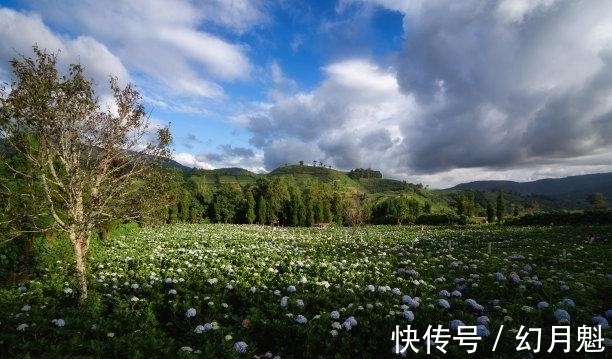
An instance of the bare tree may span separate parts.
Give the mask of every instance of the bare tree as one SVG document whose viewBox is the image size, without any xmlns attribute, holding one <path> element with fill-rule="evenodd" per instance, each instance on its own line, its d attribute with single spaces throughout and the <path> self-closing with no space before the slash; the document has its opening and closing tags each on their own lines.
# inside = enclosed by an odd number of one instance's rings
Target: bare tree
<svg viewBox="0 0 612 359">
<path fill-rule="evenodd" d="M 17 168 L 10 166 L 10 161 L 5 161 L 15 174 L 31 183 L 37 183 L 44 197 L 45 211 L 52 219 L 51 224 L 54 229 L 66 233 L 73 247 L 76 264 L 76 276 L 81 303 L 88 296 L 86 262 L 92 231 L 99 225 L 111 219 L 134 214 L 125 210 L 128 202 L 134 199 L 133 193 L 143 186 L 142 178 L 156 161 L 168 156 L 171 137 L 168 128 L 152 129 L 138 92 L 131 84 L 121 89 L 116 78 L 109 79 L 114 102 L 113 106 L 101 104 L 94 92 L 92 80 L 86 78 L 81 65 L 71 64 L 66 75 L 59 75 L 57 68 L 57 55 L 34 46 L 35 58 L 20 56 L 10 62 L 15 78 L 9 88 L 2 88 L 0 99 L 0 136 L 14 152 L 25 158 L 27 165 Z"/>
</svg>

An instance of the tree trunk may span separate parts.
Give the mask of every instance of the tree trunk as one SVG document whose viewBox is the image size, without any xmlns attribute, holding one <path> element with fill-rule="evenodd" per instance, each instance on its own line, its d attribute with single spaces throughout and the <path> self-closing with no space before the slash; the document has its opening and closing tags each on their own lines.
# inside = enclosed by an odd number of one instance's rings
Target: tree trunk
<svg viewBox="0 0 612 359">
<path fill-rule="evenodd" d="M 77 233 L 76 228 L 71 228 L 69 233 L 71 242 L 72 243 L 76 261 L 76 267 L 75 265 L 79 297 L 79 301 L 82 305 L 87 298 L 88 294 L 87 282 L 86 265 L 87 244 L 88 236 L 86 236 L 82 233 Z"/>
</svg>

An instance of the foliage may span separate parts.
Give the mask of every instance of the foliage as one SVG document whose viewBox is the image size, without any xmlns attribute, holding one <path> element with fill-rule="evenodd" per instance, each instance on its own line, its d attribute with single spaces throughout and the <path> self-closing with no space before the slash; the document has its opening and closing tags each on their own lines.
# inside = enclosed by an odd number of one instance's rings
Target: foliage
<svg viewBox="0 0 612 359">
<path fill-rule="evenodd" d="M 104 108 L 94 93 L 92 81 L 86 78 L 82 67 L 77 64 L 70 65 L 67 74 L 61 76 L 57 68 L 57 55 L 49 53 L 34 46 L 35 59 L 23 56 L 10 61 L 15 78 L 9 89 L 3 89 L 0 99 L 0 135 L 10 149 L 2 158 L 13 151 L 26 162 L 24 167 L 14 167 L 12 158 L 4 160 L 4 165 L 27 184 L 27 188 L 20 188 L 12 195 L 23 196 L 41 193 L 43 208 L 29 208 L 31 215 L 50 215 L 52 228 L 66 234 L 73 245 L 80 296 L 83 300 L 87 295 L 86 268 L 85 264 L 91 235 L 96 227 L 118 217 L 137 217 L 140 212 L 133 206 L 143 194 L 133 195 L 149 185 L 146 176 L 153 162 L 169 155 L 168 146 L 171 139 L 167 127 L 152 132 L 144 108 L 139 102 L 141 95 L 130 85 L 121 89 L 116 78 L 110 78 L 110 87 L 116 109 Z M 48 228 L 35 228 L 41 231 Z"/>
<path fill-rule="evenodd" d="M 382 174 L 381 172 L 376 170 L 372 170 L 371 168 L 365 169 L 360 168 L 356 168 L 348 172 L 348 176 L 351 178 L 355 179 L 364 178 L 382 178 Z"/>
<path fill-rule="evenodd" d="M 572 212 L 568 211 L 548 212 L 544 212 L 529 214 L 507 221 L 506 224 L 513 225 L 534 225 L 549 226 L 554 225 L 558 226 L 575 225 L 598 224 L 603 225 L 612 224 L 612 210 L 604 211 L 598 211 Z"/>
<path fill-rule="evenodd" d="M 521 325 L 542 329 L 542 358 L 563 357 L 561 344 L 551 353 L 545 352 L 551 342 L 551 325 L 559 325 L 553 312 L 562 308 L 570 315 L 572 352 L 577 349 L 576 328 L 582 325 L 592 326 L 594 316 L 606 316 L 612 287 L 606 273 L 611 264 L 607 255 L 611 248 L 610 227 L 511 228 L 498 226 L 438 227 L 381 226 L 357 228 L 272 229 L 259 226 L 203 225 L 175 225 L 92 242 L 91 296 L 81 308 L 74 293 L 70 248 L 58 240 L 45 256 L 45 274 L 35 280 L 0 287 L 0 357 L 15 358 L 38 357 L 42 358 L 111 357 L 150 358 L 177 357 L 219 358 L 262 357 L 268 352 L 283 358 L 390 358 L 394 344 L 390 337 L 396 325 L 405 328 L 408 324 L 422 336 L 429 325 L 449 328 L 454 319 L 474 326 L 486 315 L 489 336 L 480 337 L 476 357 L 523 358 L 532 351 L 517 351 L 516 332 Z M 445 357 L 466 358 L 466 349 L 450 339 Z M 247 344 L 246 353 L 238 354 L 233 345 L 241 341 Z M 586 234 L 592 234 L 601 240 L 593 244 L 584 243 Z M 409 356 L 426 357 L 421 340 L 415 344 L 420 353 Z M 495 353 L 491 350 L 502 324 L 503 328 Z M 352 316 L 356 324 L 347 329 L 344 323 Z M 438 304 L 442 298 L 450 304 L 446 310 Z M 603 329 L 602 338 L 610 338 L 611 329 Z"/>
</svg>

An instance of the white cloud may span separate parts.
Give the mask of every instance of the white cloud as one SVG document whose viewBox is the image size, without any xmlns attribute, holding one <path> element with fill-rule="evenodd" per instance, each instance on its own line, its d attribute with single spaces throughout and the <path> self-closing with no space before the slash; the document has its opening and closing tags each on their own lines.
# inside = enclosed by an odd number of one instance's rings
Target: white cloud
<svg viewBox="0 0 612 359">
<path fill-rule="evenodd" d="M 150 88 L 157 93 L 162 93 L 168 103 L 181 101 L 183 97 L 221 99 L 224 95 L 222 81 L 248 80 L 252 67 L 244 47 L 240 44 L 234 44 L 202 29 L 204 24 L 213 23 L 225 26 L 235 26 L 247 28 L 262 22 L 263 13 L 254 10 L 257 4 L 243 5 L 239 2 L 233 4 L 223 1 L 207 2 L 203 5 L 190 1 L 168 0 L 151 0 L 146 2 L 131 0 L 114 3 L 110 9 L 108 2 L 67 0 L 53 3 L 30 1 L 31 8 L 45 14 L 45 20 L 57 27 L 94 38 L 103 43 L 117 55 L 135 76 L 135 80 L 141 87 Z M 226 20 L 214 15 L 229 9 Z M 69 18 L 66 13 L 73 14 Z"/>
<path fill-rule="evenodd" d="M 309 161 L 313 160 L 322 161 L 333 166 L 347 169 L 360 166 L 370 167 L 393 166 L 395 153 L 401 140 L 400 121 L 411 114 L 416 107 L 412 96 L 401 94 L 393 69 L 382 69 L 366 59 L 350 59 L 331 64 L 323 69 L 326 75 L 322 84 L 311 92 L 290 94 L 275 92 L 268 108 L 260 108 L 258 112 L 250 116 L 248 127 L 253 135 L 252 143 L 263 149 L 265 154 L 264 163 L 270 169 L 287 162 L 294 163 L 300 160 Z"/>
<path fill-rule="evenodd" d="M 108 85 L 109 75 L 117 76 L 124 83 L 130 80 L 129 75 L 121 60 L 104 45 L 91 37 L 81 36 L 74 38 L 56 35 L 43 22 L 39 15 L 31 13 L 23 13 L 0 7 L 0 37 L 4 40 L 0 41 L 0 66 L 7 66 L 9 60 L 20 55 L 33 56 L 32 46 L 37 44 L 39 48 L 55 53 L 59 51 L 58 58 L 59 65 L 64 71 L 69 63 L 78 63 L 84 66 L 86 74 L 93 78 L 103 97 L 109 93 Z M 4 72 L 10 72 L 6 68 Z"/>
<path fill-rule="evenodd" d="M 172 157 L 176 161 L 185 166 L 193 168 L 208 169 L 213 169 L 214 167 L 210 164 L 208 162 L 197 159 L 195 155 L 191 153 L 181 152 L 177 153 L 174 153 Z"/>
</svg>

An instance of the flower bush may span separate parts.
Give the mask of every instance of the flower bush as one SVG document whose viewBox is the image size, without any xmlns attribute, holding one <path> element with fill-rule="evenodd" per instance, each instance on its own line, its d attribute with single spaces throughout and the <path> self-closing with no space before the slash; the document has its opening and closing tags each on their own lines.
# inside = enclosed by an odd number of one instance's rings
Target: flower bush
<svg viewBox="0 0 612 359">
<path fill-rule="evenodd" d="M 550 345 L 550 328 L 554 325 L 571 325 L 574 346 L 577 326 L 601 325 L 606 344 L 612 336 L 608 323 L 612 316 L 609 295 L 612 284 L 609 227 L 505 228 L 486 226 L 448 228 L 392 227 L 368 227 L 356 230 L 343 228 L 276 228 L 224 225 L 175 225 L 121 236 L 102 241 L 92 241 L 89 272 L 91 289 L 89 302 L 80 307 L 77 302 L 69 247 L 58 241 L 52 245 L 37 278 L 0 287 L 0 357 L 134 357 L 163 358 L 181 356 L 204 358 L 274 357 L 287 358 L 383 358 L 396 356 L 388 350 L 394 344 L 390 339 L 395 328 L 409 325 L 419 333 L 420 341 L 413 344 L 424 352 L 422 336 L 429 326 L 448 328 L 454 336 L 459 325 L 476 326 L 480 354 L 490 354 L 501 324 L 505 325 L 496 350 L 502 358 L 525 358 L 529 353 L 516 351 L 516 333 L 520 326 L 543 329 L 542 347 Z M 582 233 L 598 232 L 599 244 L 587 246 L 576 240 Z M 447 357 L 464 357 L 467 349 L 450 340 Z M 417 355 L 408 350 L 407 356 Z"/>
</svg>

